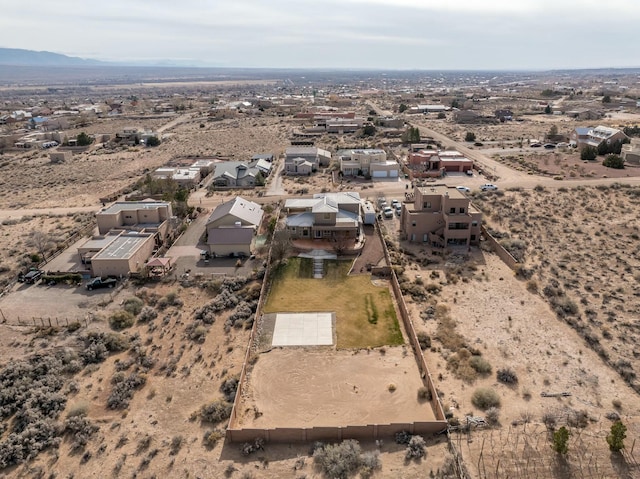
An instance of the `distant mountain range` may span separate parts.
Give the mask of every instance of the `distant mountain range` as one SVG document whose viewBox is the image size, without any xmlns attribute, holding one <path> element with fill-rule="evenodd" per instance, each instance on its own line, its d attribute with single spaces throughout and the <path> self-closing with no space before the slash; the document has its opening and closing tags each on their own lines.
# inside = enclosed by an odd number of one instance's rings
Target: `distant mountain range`
<svg viewBox="0 0 640 479">
<path fill-rule="evenodd" d="M 25 66 L 85 66 L 108 65 L 108 63 L 95 60 L 78 58 L 45 51 L 37 51 L 21 49 L 5 48 L 0 48 L 0 65 Z"/>
</svg>

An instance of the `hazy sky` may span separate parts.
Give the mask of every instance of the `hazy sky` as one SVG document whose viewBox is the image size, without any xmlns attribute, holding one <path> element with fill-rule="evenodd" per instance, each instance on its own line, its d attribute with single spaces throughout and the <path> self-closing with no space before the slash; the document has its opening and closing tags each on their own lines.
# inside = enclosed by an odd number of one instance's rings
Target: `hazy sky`
<svg viewBox="0 0 640 479">
<path fill-rule="evenodd" d="M 411 69 L 543 69 L 640 66 L 640 1 L 631 0 L 203 0 L 108 0 L 85 2 L 77 0 L 32 0 L 27 3 L 3 0 L 0 12 L 0 47 L 51 51 L 79 57 L 113 61 L 179 60 L 207 66 Z"/>
</svg>

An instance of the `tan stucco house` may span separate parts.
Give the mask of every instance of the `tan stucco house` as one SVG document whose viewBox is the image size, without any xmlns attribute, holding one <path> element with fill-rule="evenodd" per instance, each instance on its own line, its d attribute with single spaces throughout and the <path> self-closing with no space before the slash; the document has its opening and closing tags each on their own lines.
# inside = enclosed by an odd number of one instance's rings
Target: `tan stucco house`
<svg viewBox="0 0 640 479">
<path fill-rule="evenodd" d="M 433 247 L 466 246 L 479 243 L 480 238 L 482 214 L 471 203 L 468 197 L 455 188 L 444 185 L 436 185 L 427 187 L 415 187 L 413 195 L 413 201 L 405 202 L 402 207 L 401 218 L 401 238 L 413 242 L 421 242 Z"/>
</svg>

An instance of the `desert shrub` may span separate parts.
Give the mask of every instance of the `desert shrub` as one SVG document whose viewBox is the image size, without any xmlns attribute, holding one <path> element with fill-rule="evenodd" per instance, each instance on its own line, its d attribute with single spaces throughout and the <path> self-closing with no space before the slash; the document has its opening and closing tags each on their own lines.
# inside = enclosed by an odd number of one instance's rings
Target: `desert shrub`
<svg viewBox="0 0 640 479">
<path fill-rule="evenodd" d="M 141 312 L 144 305 L 143 301 L 136 297 L 131 297 L 126 299 L 123 303 L 123 309 L 129 313 L 133 316 L 137 316 Z"/>
<path fill-rule="evenodd" d="M 318 444 L 313 453 L 313 460 L 315 465 L 326 477 L 334 479 L 345 479 L 361 471 L 366 478 L 371 474 L 373 470 L 379 469 L 381 465 L 377 451 L 373 453 L 362 453 L 359 443 L 355 440 L 345 440 L 339 444 L 329 445 Z"/>
<path fill-rule="evenodd" d="M 103 361 L 108 357 L 108 353 L 124 351 L 129 347 L 129 340 L 121 334 L 115 333 L 89 332 L 83 339 L 85 349 L 80 352 L 80 356 L 85 364 L 98 363 Z"/>
<path fill-rule="evenodd" d="M 99 427 L 91 423 L 86 417 L 85 413 L 75 414 L 67 417 L 63 423 L 64 433 L 72 437 L 72 451 L 80 450 L 84 448 L 93 434 L 99 430 Z"/>
<path fill-rule="evenodd" d="M 109 318 L 109 323 L 112 328 L 116 330 L 121 330 L 130 327 L 134 324 L 134 316 L 129 312 L 124 310 L 120 310 L 113 313 Z"/>
<path fill-rule="evenodd" d="M 401 431 L 395 434 L 395 440 L 396 444 L 408 444 L 412 436 L 408 431 Z"/>
<path fill-rule="evenodd" d="M 61 392 L 64 382 L 64 367 L 75 359 L 75 355 L 66 350 L 61 350 L 51 354 L 37 354 L 24 359 L 11 361 L 0 372 L 0 419 L 4 420 L 13 416 L 10 426 L 10 432 L 0 443 L 0 469 L 32 459 L 42 450 L 59 444 L 64 430 L 55 421 L 66 405 L 66 398 Z"/>
<path fill-rule="evenodd" d="M 157 317 L 157 312 L 153 307 L 149 306 L 144 306 L 139 313 L 137 318 L 138 322 L 145 323 L 151 321 Z"/>
<path fill-rule="evenodd" d="M 485 416 L 486 420 L 489 425 L 495 425 L 499 423 L 500 411 L 500 409 L 496 407 L 489 407 L 485 412 Z"/>
<path fill-rule="evenodd" d="M 217 400 L 202 406 L 198 413 L 198 415 L 203 422 L 207 422 L 215 424 L 227 419 L 230 417 L 232 406 L 230 402 L 223 400 Z"/>
<path fill-rule="evenodd" d="M 251 454 L 259 450 L 264 450 L 264 439 L 258 437 L 252 442 L 245 442 L 241 448 L 241 453 L 246 456 Z"/>
<path fill-rule="evenodd" d="M 248 302 L 243 301 L 238 304 L 233 312 L 229 317 L 225 325 L 227 327 L 239 327 L 244 326 L 249 329 L 252 326 L 255 312 L 257 307 L 257 302 L 255 301 Z"/>
<path fill-rule="evenodd" d="M 552 449 L 559 454 L 565 455 L 568 451 L 568 442 L 570 434 L 571 433 L 563 426 L 553 433 Z"/>
<path fill-rule="evenodd" d="M 493 389 L 487 388 L 479 388 L 474 391 L 472 398 L 472 404 L 478 408 L 482 410 L 486 410 L 492 407 L 499 407 L 501 403 L 500 399 L 498 395 Z"/>
<path fill-rule="evenodd" d="M 413 435 L 410 439 L 407 448 L 405 452 L 405 459 L 408 460 L 421 458 L 426 455 L 425 447 L 426 449 L 426 443 L 423 437 L 418 435 Z"/>
<path fill-rule="evenodd" d="M 431 346 L 431 340 L 430 336 L 426 333 L 422 331 L 418 331 L 417 336 L 418 342 L 422 350 L 426 350 L 430 348 Z"/>
<path fill-rule="evenodd" d="M 107 400 L 107 406 L 111 409 L 124 409 L 128 407 L 130 399 L 133 398 L 134 392 L 146 383 L 146 376 L 134 372 L 128 376 L 125 376 L 124 373 L 117 373 L 113 376 L 112 381 L 114 387 L 110 395 Z"/>
<path fill-rule="evenodd" d="M 206 447 L 211 448 L 215 446 L 219 440 L 224 439 L 224 432 L 216 429 L 205 432 L 203 440 Z"/>
<path fill-rule="evenodd" d="M 579 411 L 571 410 L 567 416 L 567 424 L 572 427 L 577 428 L 585 428 L 589 423 L 589 416 L 586 410 Z"/>
<path fill-rule="evenodd" d="M 185 333 L 187 337 L 191 340 L 202 343 L 206 340 L 207 329 L 204 325 L 202 321 L 197 320 L 185 327 Z"/>
<path fill-rule="evenodd" d="M 513 385 L 518 383 L 518 378 L 516 372 L 509 368 L 503 368 L 496 371 L 496 377 L 498 381 L 504 384 Z"/>
<path fill-rule="evenodd" d="M 183 443 L 183 436 L 179 435 L 177 435 L 173 437 L 171 441 L 170 450 L 169 454 L 172 455 L 177 455 L 181 448 Z"/>
<path fill-rule="evenodd" d="M 429 401 L 433 398 L 432 397 L 431 391 L 427 388 L 423 386 L 418 389 L 417 396 L 418 396 L 418 400 L 423 401 Z"/>
<path fill-rule="evenodd" d="M 235 399 L 236 394 L 239 382 L 238 377 L 234 376 L 226 379 L 223 381 L 220 387 L 220 391 L 223 395 L 226 401 L 232 403 Z"/>
<path fill-rule="evenodd" d="M 555 414 L 547 412 L 547 413 L 543 414 L 542 419 L 543 424 L 550 430 L 554 430 L 556 425 L 557 420 Z"/>
<path fill-rule="evenodd" d="M 611 427 L 610 434 L 605 437 L 611 451 L 618 452 L 624 448 L 624 440 L 627 436 L 626 437 L 627 427 L 620 421 L 616 421 Z"/>
<path fill-rule="evenodd" d="M 490 374 L 492 371 L 492 367 L 490 363 L 486 359 L 481 356 L 472 356 L 469 361 L 470 364 L 473 369 L 480 374 Z"/>
</svg>

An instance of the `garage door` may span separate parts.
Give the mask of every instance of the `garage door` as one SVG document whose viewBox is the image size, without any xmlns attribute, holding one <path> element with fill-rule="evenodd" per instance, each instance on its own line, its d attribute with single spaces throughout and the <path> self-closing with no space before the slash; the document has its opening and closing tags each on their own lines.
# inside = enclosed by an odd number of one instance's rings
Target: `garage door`
<svg viewBox="0 0 640 479">
<path fill-rule="evenodd" d="M 375 171 L 372 173 L 372 177 L 376 178 L 380 178 L 387 177 L 387 172 L 383 170 L 384 171 Z"/>
</svg>

